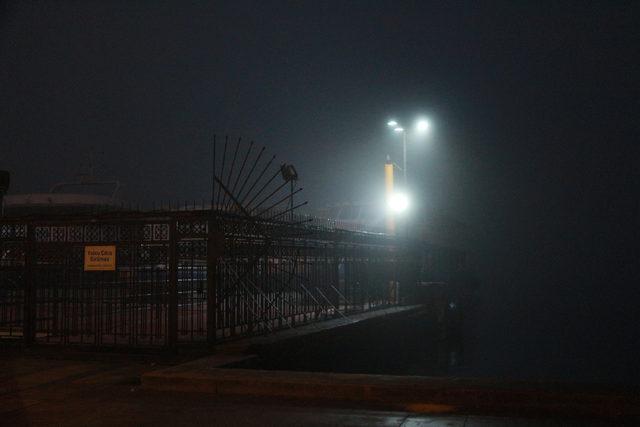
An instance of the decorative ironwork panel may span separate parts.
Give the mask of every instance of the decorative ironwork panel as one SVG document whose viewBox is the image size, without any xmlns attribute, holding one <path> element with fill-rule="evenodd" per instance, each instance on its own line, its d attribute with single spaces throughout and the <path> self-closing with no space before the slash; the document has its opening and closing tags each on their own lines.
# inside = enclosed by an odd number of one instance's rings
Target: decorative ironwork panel
<svg viewBox="0 0 640 427">
<path fill-rule="evenodd" d="M 169 225 L 167 224 L 154 224 L 153 227 L 153 240 L 168 240 L 169 236 Z"/>
<path fill-rule="evenodd" d="M 165 245 L 160 245 L 158 246 L 153 246 L 151 253 L 151 262 L 155 265 L 159 266 L 162 265 L 166 265 L 168 261 L 168 247 Z"/>
<path fill-rule="evenodd" d="M 186 241 L 181 241 L 177 243 L 178 255 L 178 259 L 197 259 L 206 260 L 207 254 L 207 242 L 204 240 L 190 240 Z"/>
<path fill-rule="evenodd" d="M 143 227 L 139 224 L 121 224 L 119 227 L 119 240 L 125 242 L 130 242 L 140 240 L 143 238 Z"/>
<path fill-rule="evenodd" d="M 153 225 L 151 224 L 145 224 L 143 228 L 143 240 L 147 241 L 153 239 Z"/>
<path fill-rule="evenodd" d="M 181 236 L 186 237 L 203 237 L 207 235 L 208 229 L 208 225 L 207 221 L 203 220 L 196 221 L 192 220 L 185 221 L 178 221 L 177 226 L 177 231 Z"/>
<path fill-rule="evenodd" d="M 20 240 L 26 238 L 26 230 L 27 226 L 24 224 L 0 224 L 0 239 L 5 240 Z"/>
<path fill-rule="evenodd" d="M 92 225 L 86 225 L 84 228 L 84 241 L 87 242 L 96 242 L 100 241 L 101 235 L 100 225 L 94 224 L 90 224 Z"/>
<path fill-rule="evenodd" d="M 54 242 L 64 242 L 66 241 L 67 233 L 67 227 L 63 226 L 52 226 L 51 229 L 51 241 Z"/>
<path fill-rule="evenodd" d="M 206 235 L 208 231 L 208 225 L 206 221 L 197 221 L 199 222 L 194 222 L 192 225 L 192 230 L 194 235 Z"/>
<path fill-rule="evenodd" d="M 166 265 L 168 261 L 168 249 L 166 245 L 146 245 L 140 245 L 138 252 L 138 263 L 148 265 L 152 267 L 158 267 Z"/>
<path fill-rule="evenodd" d="M 0 266 L 25 266 L 25 249 L 24 242 L 2 242 L 0 245 Z"/>
<path fill-rule="evenodd" d="M 67 240 L 70 242 L 80 242 L 84 241 L 84 227 L 80 225 L 73 225 L 67 227 Z"/>
<path fill-rule="evenodd" d="M 180 235 L 187 236 L 191 234 L 191 222 L 189 221 L 178 221 L 176 227 L 177 231 Z"/>
<path fill-rule="evenodd" d="M 100 239 L 104 242 L 113 242 L 117 241 L 118 237 L 118 231 L 117 226 L 111 224 L 107 224 L 102 226 L 102 239 Z"/>
<path fill-rule="evenodd" d="M 177 246 L 178 256 L 180 258 L 190 258 L 191 256 L 191 242 L 187 241 L 180 241 L 182 242 L 178 242 Z"/>
<path fill-rule="evenodd" d="M 35 227 L 35 240 L 39 242 L 49 242 L 50 240 L 50 227 L 46 226 L 39 226 Z"/>
<path fill-rule="evenodd" d="M 146 264 L 150 263 L 151 259 L 151 250 L 150 246 L 146 245 L 142 245 L 138 248 L 137 253 L 137 262 L 142 264 Z"/>
</svg>

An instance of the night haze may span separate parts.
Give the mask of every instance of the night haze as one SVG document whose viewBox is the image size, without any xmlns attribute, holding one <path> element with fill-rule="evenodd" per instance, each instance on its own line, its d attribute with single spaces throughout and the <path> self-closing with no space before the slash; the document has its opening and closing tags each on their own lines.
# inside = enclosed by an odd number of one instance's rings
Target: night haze
<svg viewBox="0 0 640 427">
<path fill-rule="evenodd" d="M 468 331 L 472 358 L 467 375 L 477 376 L 640 385 L 640 325 L 637 251 L 640 112 L 640 2 L 411 1 L 91 2 L 4 2 L 0 19 L 0 169 L 11 171 L 10 194 L 45 192 L 55 183 L 72 179 L 91 162 L 98 176 L 122 181 L 126 201 L 140 202 L 208 200 L 211 193 L 211 146 L 214 135 L 264 144 L 280 161 L 295 164 L 310 210 L 344 202 L 378 203 L 384 192 L 383 166 L 387 155 L 398 165 L 402 160 L 402 140 L 386 124 L 392 118 L 408 126 L 420 117 L 428 117 L 432 126 L 427 136 L 408 141 L 407 171 L 416 216 L 442 215 L 465 225 L 469 262 L 479 282 L 472 326 Z"/>
</svg>

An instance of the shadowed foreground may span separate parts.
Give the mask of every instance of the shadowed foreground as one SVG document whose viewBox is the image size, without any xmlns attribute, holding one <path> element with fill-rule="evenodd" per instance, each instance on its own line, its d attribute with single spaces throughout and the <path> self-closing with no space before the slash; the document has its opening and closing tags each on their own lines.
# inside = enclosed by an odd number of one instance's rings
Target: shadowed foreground
<svg viewBox="0 0 640 427">
<path fill-rule="evenodd" d="M 197 425 L 201 424 L 230 425 L 354 425 L 415 426 L 419 425 L 448 426 L 608 425 L 606 420 L 558 420 L 482 417 L 467 415 L 428 413 L 442 409 L 425 405 L 389 411 L 381 411 L 373 405 L 366 406 L 360 402 L 292 400 L 279 398 L 225 397 L 203 393 L 165 392 L 141 389 L 140 378 L 143 373 L 175 365 L 189 359 L 155 355 L 128 355 L 61 352 L 26 351 L 19 349 L 3 348 L 0 357 L 0 364 L 3 368 L 0 379 L 0 416 L 4 425 Z"/>
</svg>

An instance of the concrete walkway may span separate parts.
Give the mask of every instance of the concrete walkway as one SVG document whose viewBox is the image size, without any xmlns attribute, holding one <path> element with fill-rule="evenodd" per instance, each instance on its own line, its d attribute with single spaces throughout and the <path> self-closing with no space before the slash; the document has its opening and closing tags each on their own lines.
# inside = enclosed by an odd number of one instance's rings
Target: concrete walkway
<svg viewBox="0 0 640 427">
<path fill-rule="evenodd" d="M 372 407 L 417 412 L 514 416 L 524 415 L 553 417 L 618 419 L 622 417 L 634 417 L 640 419 L 640 396 L 627 390 L 579 385 L 502 381 L 479 379 L 302 372 L 228 368 L 229 364 L 235 364 L 256 357 L 251 351 L 260 346 L 265 346 L 346 326 L 350 324 L 408 314 L 420 308 L 412 305 L 367 313 L 345 319 L 339 319 L 220 346 L 214 355 L 169 368 L 145 373 L 142 377 L 142 389 L 158 391 L 206 393 L 220 397 L 239 396 L 274 399 L 303 399 L 316 402 L 351 404 L 366 404 Z"/>
<path fill-rule="evenodd" d="M 0 425 L 20 427 L 25 426 L 186 426 L 210 425 L 221 426 L 342 426 L 406 427 L 427 426 L 433 427 L 526 426 L 608 426 L 608 422 L 589 419 L 583 420 L 565 420 L 469 416 L 465 415 L 439 415 L 402 411 L 378 410 L 358 404 L 342 405 L 338 402 L 331 405 L 318 405 L 312 401 L 265 398 L 225 397 L 202 393 L 162 392 L 141 388 L 139 384 L 140 375 L 159 366 L 149 357 L 139 359 L 124 355 L 98 355 L 86 354 L 49 357 L 5 351 L 0 349 Z"/>
</svg>

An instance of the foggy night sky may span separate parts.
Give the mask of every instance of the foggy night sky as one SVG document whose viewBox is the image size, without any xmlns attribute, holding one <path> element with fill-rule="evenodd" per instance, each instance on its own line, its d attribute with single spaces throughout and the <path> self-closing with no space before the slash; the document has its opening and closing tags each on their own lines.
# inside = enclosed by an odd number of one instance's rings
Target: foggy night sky
<svg viewBox="0 0 640 427">
<path fill-rule="evenodd" d="M 210 143 L 213 134 L 252 139 L 297 168 L 311 206 L 349 200 L 365 202 L 380 197 L 383 187 L 382 167 L 386 153 L 401 164 L 401 145 L 385 126 L 390 117 L 409 123 L 418 114 L 428 115 L 436 127 L 429 140 L 409 146 L 409 178 L 425 206 L 465 222 L 471 228 L 474 256 L 482 282 L 477 364 L 490 373 L 513 375 L 522 368 L 531 376 L 564 375 L 581 379 L 640 380 L 635 350 L 640 347 L 637 237 L 640 88 L 640 3 L 620 1 L 586 2 L 271 1 L 251 2 L 11 2 L 0 5 L 0 168 L 12 171 L 11 193 L 45 191 L 57 181 L 74 178 L 92 154 L 98 175 L 121 179 L 131 200 L 206 199 L 210 191 Z"/>
</svg>

